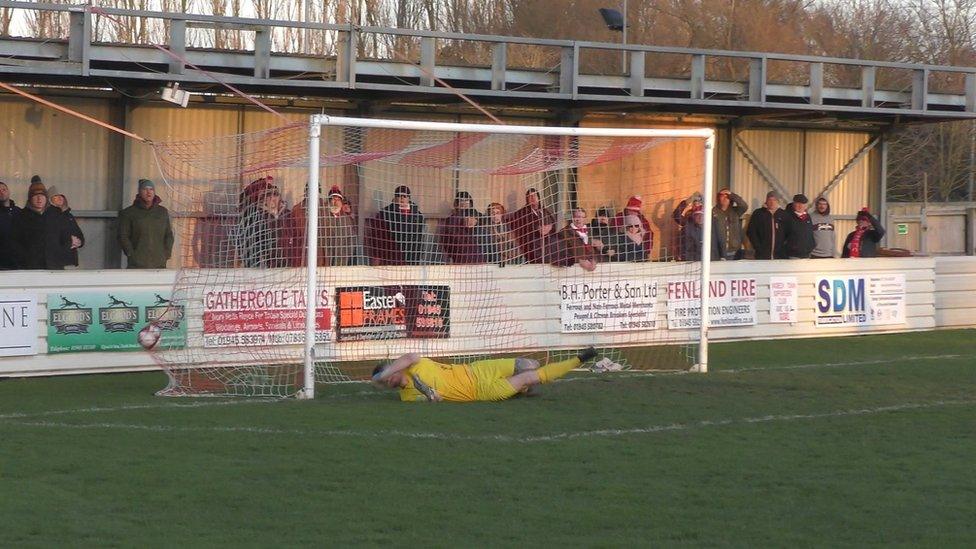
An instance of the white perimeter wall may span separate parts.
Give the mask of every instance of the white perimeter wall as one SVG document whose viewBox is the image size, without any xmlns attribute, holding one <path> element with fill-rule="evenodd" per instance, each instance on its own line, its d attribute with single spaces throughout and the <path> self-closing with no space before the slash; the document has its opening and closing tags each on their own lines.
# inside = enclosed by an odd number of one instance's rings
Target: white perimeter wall
<svg viewBox="0 0 976 549">
<path fill-rule="evenodd" d="M 754 339 L 816 337 L 976 326 L 976 257 L 947 257 L 943 258 L 884 258 L 864 260 L 820 260 L 713 262 L 713 276 L 753 276 L 759 281 L 758 324 L 754 326 L 714 328 L 709 331 L 712 341 Z M 458 267 L 435 266 L 424 268 L 375 269 L 367 267 L 332 270 L 328 290 L 340 285 L 447 284 L 452 273 L 452 338 L 445 340 L 398 340 L 397 349 L 447 354 L 480 353 L 491 347 L 493 338 L 513 344 L 519 349 L 638 344 L 694 338 L 694 331 L 667 331 L 666 289 L 659 281 L 659 328 L 651 333 L 560 334 L 559 298 L 555 290 L 558 277 L 576 277 L 607 280 L 612 271 L 613 278 L 646 273 L 650 265 L 659 280 L 683 276 L 684 267 L 674 263 L 601 265 L 595 274 L 584 274 L 579 268 L 555 269 L 545 266 L 522 266 L 512 267 L 476 266 L 478 274 L 458 282 Z M 0 293 L 33 293 L 38 301 L 38 356 L 0 358 L 0 376 L 41 375 L 158 369 L 152 357 L 146 352 L 96 352 L 47 355 L 47 294 L 59 292 L 103 292 L 154 291 L 172 286 L 177 271 L 110 271 L 9 272 L 0 277 Z M 818 328 L 814 325 L 814 277 L 823 274 L 866 274 L 870 273 L 905 273 L 907 324 L 891 326 Z M 769 323 L 769 278 L 773 276 L 796 276 L 799 283 L 799 321 L 795 324 Z M 332 346 L 342 355 L 343 345 L 372 356 L 385 357 L 390 343 L 345 343 Z M 484 318 L 499 318 L 494 313 L 486 316 L 483 307 L 504 307 L 504 316 L 511 315 L 511 321 L 485 327 Z M 490 278 L 499 295 L 487 302 L 479 293 Z M 191 346 L 201 321 L 188 309 Z"/>
</svg>

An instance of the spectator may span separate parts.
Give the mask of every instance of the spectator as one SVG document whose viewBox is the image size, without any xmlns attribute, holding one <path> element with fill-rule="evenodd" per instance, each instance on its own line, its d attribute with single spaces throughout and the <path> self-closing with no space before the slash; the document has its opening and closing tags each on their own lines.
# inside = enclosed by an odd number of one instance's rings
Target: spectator
<svg viewBox="0 0 976 549">
<path fill-rule="evenodd" d="M 269 177 L 257 180 L 248 185 L 243 192 L 243 206 L 241 214 L 239 238 L 239 257 L 244 267 L 253 268 L 275 268 L 288 266 L 292 252 L 295 248 L 291 233 L 290 213 L 281 197 L 278 187 L 273 183 L 273 179 Z"/>
<path fill-rule="evenodd" d="M 617 253 L 616 248 L 616 244 L 621 235 L 618 230 L 614 229 L 610 223 L 614 214 L 609 208 L 601 207 L 596 211 L 596 217 L 589 223 L 589 232 L 593 241 L 594 246 L 598 248 L 602 259 L 606 261 L 614 261 Z"/>
<path fill-rule="evenodd" d="M 685 228 L 691 220 L 692 212 L 703 207 L 703 201 L 700 193 L 695 192 L 687 199 L 681 200 L 672 213 L 672 218 L 677 226 L 673 241 L 674 252 L 675 258 L 679 261 L 686 260 L 685 251 L 688 246 L 685 236 Z"/>
<path fill-rule="evenodd" d="M 842 258 L 870 258 L 877 257 L 877 245 L 886 233 L 878 220 L 870 214 L 868 208 L 861 208 L 856 217 L 856 229 L 847 236 L 843 247 Z"/>
<path fill-rule="evenodd" d="M 344 266 L 352 264 L 356 248 L 356 230 L 351 215 L 345 213 L 342 194 L 338 186 L 333 185 L 326 199 L 319 200 L 319 213 L 317 266 Z M 303 201 L 293 207 L 290 215 L 292 255 L 291 265 L 297 267 L 306 266 L 307 244 L 306 240 L 307 224 L 307 195 Z"/>
<path fill-rule="evenodd" d="M 646 242 L 643 223 L 640 217 L 630 214 L 622 217 L 622 224 L 624 232 L 619 238 L 615 248 L 617 252 L 616 257 L 617 261 L 632 262 L 641 262 L 647 260 Z"/>
<path fill-rule="evenodd" d="M 17 268 L 16 256 L 12 238 L 13 224 L 21 210 L 10 197 L 10 193 L 9 188 L 6 183 L 0 181 L 0 270 L 8 270 Z"/>
<path fill-rule="evenodd" d="M 828 201 L 825 197 L 819 197 L 815 202 L 815 210 L 809 213 L 813 227 L 813 234 L 815 243 L 815 247 L 811 253 L 811 258 L 833 258 L 836 254 L 836 238 L 833 218 L 830 211 L 830 205 Z"/>
<path fill-rule="evenodd" d="M 504 221 L 506 213 L 504 206 L 499 203 L 491 203 L 488 207 L 487 215 L 485 221 L 485 240 L 486 244 L 484 253 L 488 262 L 501 265 L 525 263 L 514 235 Z"/>
<path fill-rule="evenodd" d="M 783 225 L 785 221 L 785 212 L 779 206 L 779 199 L 773 190 L 767 193 L 764 206 L 755 210 L 750 218 L 747 230 L 747 235 L 754 249 L 756 259 L 766 260 L 782 258 L 783 234 Z"/>
<path fill-rule="evenodd" d="M 81 245 L 80 239 L 73 234 L 69 222 L 59 209 L 50 205 L 44 183 L 35 175 L 28 191 L 27 206 L 18 213 L 12 224 L 12 242 L 18 267 L 22 269 L 49 270 L 63 270 L 64 266 L 70 261 L 71 251 Z"/>
<path fill-rule="evenodd" d="M 798 259 L 809 258 L 811 253 L 815 246 L 813 226 L 810 216 L 807 210 L 808 198 L 802 194 L 798 194 L 793 197 L 793 202 L 788 206 L 783 227 L 783 254 L 790 259 Z"/>
<path fill-rule="evenodd" d="M 378 213 L 377 218 L 380 222 L 376 236 L 381 242 L 385 255 L 392 259 L 392 264 L 421 264 L 425 258 L 424 237 L 425 219 L 416 204 L 411 201 L 411 192 L 408 186 L 400 185 L 394 190 L 394 201 Z"/>
<path fill-rule="evenodd" d="M 703 236 L 704 230 L 704 206 L 700 203 L 696 203 L 692 207 L 684 226 L 682 258 L 686 261 L 702 261 Z M 721 258 L 718 227 L 713 218 L 710 260 L 716 261 Z"/>
<path fill-rule="evenodd" d="M 71 234 L 77 238 L 80 245 L 69 252 L 69 256 L 67 264 L 76 267 L 79 265 L 78 256 L 78 249 L 84 246 L 85 238 L 73 214 L 67 200 L 66 196 L 59 192 L 53 185 L 48 189 L 51 205 L 58 208 L 64 215 L 68 223 L 71 230 Z"/>
<path fill-rule="evenodd" d="M 351 204 L 342 194 L 340 188 L 336 185 L 332 185 L 328 197 L 328 204 L 324 219 L 320 222 L 324 228 L 325 244 L 326 253 L 331 266 L 344 266 L 354 264 L 358 247 L 356 226 L 352 214 Z"/>
<path fill-rule="evenodd" d="M 736 194 L 731 192 L 728 188 L 722 188 L 717 195 L 717 203 L 713 208 L 713 216 L 719 237 L 719 245 L 722 259 L 729 260 L 738 260 L 742 258 L 743 231 L 741 217 L 747 210 L 747 202 Z"/>
<path fill-rule="evenodd" d="M 542 263 L 546 240 L 552 233 L 556 220 L 555 216 L 549 209 L 542 207 L 540 193 L 534 188 L 529 188 L 526 192 L 526 205 L 506 217 L 506 221 L 509 225 L 523 256 L 528 263 Z"/>
<path fill-rule="evenodd" d="M 447 262 L 454 264 L 477 264 L 486 262 L 481 248 L 484 226 L 480 223 L 481 215 L 473 206 L 471 195 L 465 191 L 458 191 L 455 196 L 452 214 L 444 221 L 440 228 L 439 239 L 442 252 Z"/>
<path fill-rule="evenodd" d="M 593 246 L 586 221 L 587 211 L 581 208 L 575 208 L 572 213 L 572 218 L 567 224 L 551 241 L 551 248 L 548 260 L 552 265 L 567 267 L 578 263 L 585 271 L 593 271 L 598 261 L 599 251 Z"/>
<path fill-rule="evenodd" d="M 154 184 L 150 179 L 139 179 L 138 184 L 138 193 L 132 205 L 121 211 L 119 215 L 119 237 L 122 250 L 128 259 L 128 269 L 161 269 L 166 267 L 166 263 L 171 256 L 174 238 L 168 211 L 161 204 L 161 199 L 156 195 Z"/>
<path fill-rule="evenodd" d="M 631 215 L 636 216 L 640 222 L 641 228 L 641 238 L 643 239 L 644 255 L 645 259 L 651 257 L 653 246 L 653 236 L 649 222 L 642 212 L 642 200 L 640 196 L 631 196 L 622 212 L 616 216 L 611 224 L 614 227 L 626 227 L 626 216 Z M 625 235 L 630 239 L 630 233 L 625 230 Z"/>
</svg>

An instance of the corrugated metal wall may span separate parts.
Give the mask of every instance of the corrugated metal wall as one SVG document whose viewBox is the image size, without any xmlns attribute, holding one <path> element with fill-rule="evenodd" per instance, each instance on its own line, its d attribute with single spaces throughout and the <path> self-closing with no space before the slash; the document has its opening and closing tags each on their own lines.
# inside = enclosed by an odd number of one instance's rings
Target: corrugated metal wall
<svg viewBox="0 0 976 549">
<path fill-rule="evenodd" d="M 803 193 L 813 202 L 835 176 L 872 139 L 873 135 L 862 132 L 835 132 L 797 129 L 767 130 L 740 130 L 734 133 L 786 190 L 785 200 L 789 201 L 795 193 Z M 835 228 L 840 246 L 844 236 L 854 228 L 854 217 L 859 209 L 868 205 L 877 216 L 879 207 L 880 183 L 876 167 L 878 152 L 876 147 L 854 165 L 841 181 L 827 195 L 835 221 Z M 747 200 L 751 210 L 760 207 L 771 186 L 733 141 L 732 180 L 733 189 Z"/>
<path fill-rule="evenodd" d="M 40 173 L 46 181 L 63 189 L 75 210 L 115 211 L 133 201 L 136 180 L 143 177 L 161 179 L 150 147 L 120 137 L 76 119 L 16 99 L 0 98 L 0 119 L 8 121 L 0 138 L 0 179 L 8 182 L 17 203 L 22 203 L 31 174 Z M 735 146 L 730 132 L 743 141 L 789 192 L 805 192 L 812 199 L 871 137 L 867 133 L 796 130 L 749 129 L 719 133 L 719 159 L 715 186 L 725 186 L 727 176 L 734 190 L 746 198 L 751 208 L 758 208 L 770 186 Z M 275 116 L 252 107 L 209 105 L 183 109 L 166 104 L 142 103 L 132 108 L 124 117 L 129 130 L 155 141 L 207 139 L 270 128 L 279 122 Z M 877 209 L 878 183 L 876 149 L 848 174 L 830 194 L 835 214 L 852 217 L 866 203 Z M 81 255 L 84 268 L 114 267 L 119 263 L 113 219 L 93 217 L 81 220 L 82 227 L 92 235 Z M 58 98 L 58 102 L 102 120 L 123 120 L 121 103 L 115 100 Z M 471 188 L 479 207 L 486 201 L 502 199 L 514 207 L 520 204 L 522 182 L 513 182 L 500 197 Z M 387 174 L 382 178 L 389 185 L 371 186 L 378 195 L 365 197 L 364 213 L 388 202 L 388 187 L 397 183 L 395 174 Z M 284 195 L 290 205 L 301 200 L 302 175 L 283 178 Z M 325 190 L 334 183 L 353 184 L 348 173 L 325 173 L 322 184 Z M 458 121 L 458 116 L 402 114 L 400 118 Z M 421 205 L 433 216 L 446 215 L 450 207 L 432 203 Z M 284 112 L 289 120 L 304 121 L 310 111 Z M 839 223 L 838 233 L 846 233 L 854 224 L 845 220 Z M 663 126 L 635 118 L 631 123 L 642 126 Z M 587 119 L 584 125 L 606 125 L 601 121 Z M 535 124 L 543 122 L 520 119 L 518 124 Z M 168 190 L 163 186 L 159 191 L 165 201 Z M 399 116 L 394 113 L 383 113 L 390 118 Z M 461 121 L 484 121 L 481 117 Z M 451 197 L 444 195 L 448 205 Z"/>
</svg>

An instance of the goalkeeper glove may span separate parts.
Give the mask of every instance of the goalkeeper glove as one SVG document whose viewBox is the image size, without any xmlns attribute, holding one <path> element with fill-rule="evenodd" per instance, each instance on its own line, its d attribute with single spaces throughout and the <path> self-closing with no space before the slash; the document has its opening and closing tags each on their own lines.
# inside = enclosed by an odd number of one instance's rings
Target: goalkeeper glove
<svg viewBox="0 0 976 549">
<path fill-rule="evenodd" d="M 596 357 L 597 353 L 594 347 L 591 346 L 581 351 L 577 355 L 582 364 Z"/>
</svg>

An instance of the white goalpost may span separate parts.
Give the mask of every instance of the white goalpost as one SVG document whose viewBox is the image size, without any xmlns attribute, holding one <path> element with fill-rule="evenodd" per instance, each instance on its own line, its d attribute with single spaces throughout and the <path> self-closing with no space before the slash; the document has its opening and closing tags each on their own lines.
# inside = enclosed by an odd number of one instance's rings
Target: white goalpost
<svg viewBox="0 0 976 549">
<path fill-rule="evenodd" d="M 391 130 L 507 135 L 522 135 L 613 138 L 620 137 L 651 138 L 697 138 L 703 140 L 704 154 L 704 175 L 702 183 L 703 209 L 711 213 L 713 198 L 715 131 L 711 128 L 664 129 L 574 128 L 475 124 L 352 118 L 320 114 L 312 116 L 309 128 L 308 200 L 307 235 L 318 234 L 318 218 L 320 171 L 320 146 L 323 126 L 371 128 Z M 304 386 L 299 394 L 299 398 L 312 399 L 315 395 L 315 317 L 316 311 L 318 246 L 307 246 L 307 267 L 305 343 L 303 369 Z M 712 215 L 705 215 L 701 246 L 702 254 L 699 297 L 700 319 L 697 360 L 690 370 L 703 373 L 708 370 L 708 314 L 710 267 L 707 252 L 712 247 Z"/>
<path fill-rule="evenodd" d="M 601 360 L 589 366 L 597 372 L 627 369 L 707 372 L 711 249 L 715 132 L 712 128 L 621 128 L 613 120 L 593 121 L 587 127 L 469 124 L 313 115 L 306 121 L 249 133 L 187 141 L 152 143 L 160 172 L 169 189 L 180 267 L 172 293 L 173 308 L 186 318 L 186 345 L 150 350 L 170 381 L 158 394 L 170 396 L 218 395 L 316 397 L 316 384 L 367 380 L 378 362 L 410 352 L 456 364 L 514 355 L 559 361 L 583 347 L 595 346 Z"/>
</svg>

